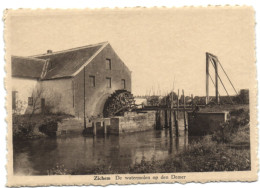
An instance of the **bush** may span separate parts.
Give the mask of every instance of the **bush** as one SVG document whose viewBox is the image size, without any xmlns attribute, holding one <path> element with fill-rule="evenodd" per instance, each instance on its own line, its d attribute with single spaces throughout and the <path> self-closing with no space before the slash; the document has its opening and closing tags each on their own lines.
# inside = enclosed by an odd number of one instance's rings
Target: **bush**
<svg viewBox="0 0 260 188">
<path fill-rule="evenodd" d="M 238 133 L 242 136 L 244 136 L 241 138 L 245 138 L 247 134 L 248 137 L 250 136 L 249 131 L 245 133 L 239 132 L 240 127 L 244 127 L 245 126 L 249 128 L 249 111 L 247 111 L 242 108 L 240 109 L 236 109 L 231 111 L 230 113 L 231 117 L 229 121 L 220 125 L 220 129 L 214 132 L 212 136 L 212 140 L 221 143 L 230 143 L 235 138 Z M 247 138 L 245 139 L 250 139 L 248 138 Z"/>
<path fill-rule="evenodd" d="M 71 174 L 71 171 L 65 168 L 65 166 L 60 164 L 56 164 L 56 166 L 51 169 L 47 171 L 48 175 L 67 175 Z"/>
<path fill-rule="evenodd" d="M 36 114 L 32 115 L 15 115 L 14 113 L 13 118 L 13 135 L 14 139 L 27 139 L 43 137 L 50 136 L 55 136 L 57 130 L 58 124 L 62 119 L 67 118 L 72 116 L 64 115 L 58 115 L 54 114 L 50 115 Z"/>
<path fill-rule="evenodd" d="M 25 118 L 23 118 L 19 115 L 13 115 L 13 137 L 16 138 L 22 139 L 27 138 L 32 138 L 34 134 L 33 135 L 35 124 L 35 122 L 32 122 Z"/>
<path fill-rule="evenodd" d="M 129 167 L 129 172 L 132 173 L 153 173 L 157 172 L 157 167 L 159 163 L 160 162 L 155 160 L 155 156 L 153 156 L 151 161 L 147 161 L 145 157 L 146 156 L 143 156 L 140 163 L 135 163 L 133 166 Z"/>
<path fill-rule="evenodd" d="M 197 142 L 192 143 L 188 148 L 188 150 L 184 151 L 178 155 L 178 160 L 171 159 L 176 162 L 172 164 L 176 164 L 181 158 L 183 164 L 182 165 L 178 171 L 196 172 L 211 171 L 219 171 L 250 170 L 250 151 L 247 149 L 241 149 L 239 150 L 230 148 L 225 144 L 218 144 L 210 139 L 210 137 L 206 137 L 206 138 L 201 140 Z"/>
<path fill-rule="evenodd" d="M 212 140 L 217 142 L 220 143 L 229 143 L 231 140 L 231 135 L 233 134 L 234 130 L 234 125 L 229 122 L 225 122 L 220 125 L 219 130 L 215 131 L 212 136 Z"/>
</svg>

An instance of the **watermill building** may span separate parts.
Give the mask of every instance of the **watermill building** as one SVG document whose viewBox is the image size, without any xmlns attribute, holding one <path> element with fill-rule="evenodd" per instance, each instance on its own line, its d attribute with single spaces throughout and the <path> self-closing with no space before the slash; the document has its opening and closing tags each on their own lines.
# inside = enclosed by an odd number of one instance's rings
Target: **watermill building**
<svg viewBox="0 0 260 188">
<path fill-rule="evenodd" d="M 104 105 L 108 97 L 116 90 L 124 89 L 131 92 L 131 72 L 129 69 L 116 53 L 108 42 L 95 44 L 77 48 L 56 52 L 48 50 L 46 54 L 24 57 L 12 56 L 11 60 L 12 78 L 12 94 L 13 110 L 22 114 L 27 113 L 32 113 L 33 109 L 37 113 L 48 111 L 55 113 L 63 113 L 72 115 L 79 118 L 102 115 Z M 24 88 L 25 85 L 29 87 Z"/>
</svg>

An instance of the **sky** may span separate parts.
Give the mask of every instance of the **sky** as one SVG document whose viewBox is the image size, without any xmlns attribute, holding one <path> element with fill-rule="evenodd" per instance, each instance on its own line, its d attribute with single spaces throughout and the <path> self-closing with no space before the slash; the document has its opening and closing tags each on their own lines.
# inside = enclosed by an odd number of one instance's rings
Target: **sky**
<svg viewBox="0 0 260 188">
<path fill-rule="evenodd" d="M 8 28 L 10 32 L 10 55 L 27 56 L 45 53 L 49 49 L 57 51 L 108 41 L 119 56 L 132 72 L 132 92 L 136 95 L 153 94 L 165 94 L 171 90 L 184 89 L 186 95 L 205 95 L 206 65 L 206 51 L 217 56 L 237 90 L 245 88 L 252 89 L 256 79 L 254 43 L 254 12 L 249 8 L 215 8 L 210 8 L 140 9 L 129 9 L 99 10 L 93 11 L 88 10 L 60 12 L 48 11 L 11 14 Z M 230 94 L 236 94 L 220 69 L 219 74 Z M 220 95 L 227 95 L 219 82 L 220 88 Z M 210 95 L 214 95 L 214 89 L 211 82 L 210 89 Z M 211 65 L 211 74 L 214 78 L 213 68 Z"/>
</svg>

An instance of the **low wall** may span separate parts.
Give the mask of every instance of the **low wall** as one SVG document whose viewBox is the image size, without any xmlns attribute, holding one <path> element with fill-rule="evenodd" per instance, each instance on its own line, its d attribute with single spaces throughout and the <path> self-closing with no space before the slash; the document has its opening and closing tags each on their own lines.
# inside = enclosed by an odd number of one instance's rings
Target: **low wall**
<svg viewBox="0 0 260 188">
<path fill-rule="evenodd" d="M 156 121 L 155 112 L 150 111 L 152 112 L 139 113 L 133 112 L 126 112 L 123 117 L 115 117 L 111 118 L 110 122 L 109 133 L 112 134 L 118 134 L 134 132 L 139 132 L 154 129 L 155 127 L 155 119 Z"/>
<path fill-rule="evenodd" d="M 111 118 L 99 118 L 92 121 L 87 121 L 87 127 L 86 132 L 94 135 L 99 134 L 109 133 L 110 134 L 119 134 L 124 133 L 139 132 L 153 129 L 155 128 L 156 120 L 156 116 L 155 112 L 151 111 L 142 113 L 132 112 L 127 112 L 122 116 L 115 117 Z M 67 118 L 69 119 L 65 119 L 58 123 L 57 137 L 59 135 L 61 135 L 75 133 L 81 133 L 84 129 L 84 120 L 80 118 Z M 106 130 L 105 131 L 104 125 L 106 126 Z"/>
<path fill-rule="evenodd" d="M 200 112 L 194 113 L 192 112 L 188 112 L 188 130 L 189 136 L 200 136 L 204 135 L 211 134 L 215 131 L 219 129 L 221 124 L 227 121 L 229 117 L 229 112 Z"/>
<path fill-rule="evenodd" d="M 84 129 L 84 120 L 80 118 L 67 118 L 69 119 L 64 119 L 60 122 L 58 123 L 58 127 L 56 135 L 58 136 L 61 135 L 73 133 L 82 133 L 82 132 Z"/>
<path fill-rule="evenodd" d="M 58 136 L 60 135 L 71 134 L 75 133 L 80 134 L 83 132 L 84 128 L 84 119 L 82 118 L 67 118 L 69 119 L 64 119 L 60 122 L 58 124 L 58 128 L 56 134 Z M 110 124 L 110 118 L 98 118 L 90 122 L 87 118 L 86 121 L 87 133 L 93 134 L 93 123 L 95 126 L 95 130 L 96 130 L 95 134 L 98 133 L 104 133 L 104 129 L 103 125 L 105 124 L 108 128 Z"/>
</svg>

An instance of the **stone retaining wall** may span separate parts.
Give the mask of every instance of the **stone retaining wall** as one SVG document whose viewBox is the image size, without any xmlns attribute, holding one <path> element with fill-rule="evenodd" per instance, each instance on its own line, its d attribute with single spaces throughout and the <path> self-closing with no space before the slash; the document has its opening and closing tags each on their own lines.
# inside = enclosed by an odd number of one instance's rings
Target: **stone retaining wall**
<svg viewBox="0 0 260 188">
<path fill-rule="evenodd" d="M 109 127 L 109 133 L 112 134 L 118 134 L 134 132 L 139 132 L 154 129 L 155 127 L 155 122 L 156 118 L 155 116 L 155 112 L 151 111 L 149 112 L 142 113 L 130 112 L 126 112 L 123 117 L 115 117 L 111 118 L 111 124 Z"/>
</svg>

